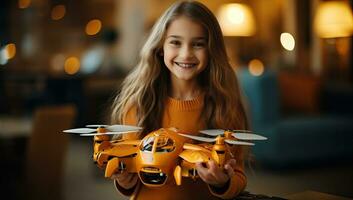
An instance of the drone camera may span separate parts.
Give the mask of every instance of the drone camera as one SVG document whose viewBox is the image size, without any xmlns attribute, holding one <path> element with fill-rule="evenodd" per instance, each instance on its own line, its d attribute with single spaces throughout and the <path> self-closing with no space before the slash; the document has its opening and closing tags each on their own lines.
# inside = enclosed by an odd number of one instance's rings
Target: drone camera
<svg viewBox="0 0 353 200">
<path fill-rule="evenodd" d="M 140 174 L 139 172 L 142 182 L 146 183 L 144 184 L 156 185 L 154 186 L 162 185 L 166 182 L 167 178 L 167 176 L 166 174 L 161 172 L 153 173 L 146 172 L 140 171 Z"/>
</svg>

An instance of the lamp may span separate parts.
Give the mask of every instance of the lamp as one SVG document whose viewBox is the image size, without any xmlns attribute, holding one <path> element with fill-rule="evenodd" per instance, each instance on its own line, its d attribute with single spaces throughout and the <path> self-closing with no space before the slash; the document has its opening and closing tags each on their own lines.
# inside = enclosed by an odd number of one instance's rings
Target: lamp
<svg viewBox="0 0 353 200">
<path fill-rule="evenodd" d="M 353 29 L 353 19 L 351 10 L 348 3 L 341 1 L 330 1 L 319 4 L 314 20 L 314 27 L 315 31 L 319 37 L 324 38 L 329 38 L 346 37 L 352 35 Z"/>
<path fill-rule="evenodd" d="M 350 37 L 353 32 L 353 19 L 352 12 L 350 6 L 347 2 L 343 1 L 329 1 L 320 3 L 317 9 L 314 19 L 314 30 L 318 37 L 323 38 L 323 49 L 324 57 L 323 55 L 324 63 L 324 76 L 330 79 L 335 79 L 339 81 L 346 80 L 350 78 L 349 60 Z"/>
<path fill-rule="evenodd" d="M 232 3 L 230 4 L 225 4 L 221 6 L 218 13 L 218 17 L 217 17 L 223 32 L 224 36 L 251 36 L 255 34 L 256 30 L 254 17 L 251 9 L 247 5 L 236 3 Z"/>
<path fill-rule="evenodd" d="M 242 44 L 236 44 L 235 37 L 251 36 L 255 34 L 256 30 L 255 22 L 253 13 L 250 7 L 244 4 L 236 3 L 232 3 L 230 4 L 225 4 L 220 7 L 217 13 L 217 17 L 222 30 L 224 37 L 225 35 L 226 45 L 227 51 L 229 55 L 231 65 L 234 67 L 238 66 L 240 64 L 244 64 L 245 59 L 240 58 L 247 56 L 248 52 L 246 52 L 245 48 L 241 48 Z M 242 55 L 239 54 L 242 53 Z"/>
</svg>

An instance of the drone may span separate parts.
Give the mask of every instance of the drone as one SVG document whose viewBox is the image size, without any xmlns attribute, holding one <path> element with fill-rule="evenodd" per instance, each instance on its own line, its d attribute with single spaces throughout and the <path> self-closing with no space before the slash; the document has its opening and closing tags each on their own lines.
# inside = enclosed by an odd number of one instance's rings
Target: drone
<svg viewBox="0 0 353 200">
<path fill-rule="evenodd" d="M 137 173 L 142 183 L 149 187 L 158 187 L 162 186 L 173 176 L 176 184 L 181 186 L 183 177 L 189 177 L 195 179 L 198 177 L 195 163 L 206 163 L 211 160 L 215 161 L 220 167 L 224 166 L 227 152 L 231 154 L 229 150 L 229 145 L 242 145 L 251 146 L 255 144 L 248 141 L 262 140 L 266 140 L 267 138 L 247 130 L 231 130 L 213 129 L 199 131 L 207 137 L 190 135 L 175 128 L 163 128 L 150 132 L 140 140 L 127 140 L 121 139 L 111 140 L 110 135 L 122 135 L 128 133 L 137 133 L 141 131 L 141 127 L 122 125 L 87 125 L 86 128 L 80 128 L 65 130 L 62 132 L 77 134 L 81 136 L 94 136 L 94 145 L 93 160 L 99 168 L 105 169 L 104 177 L 110 177 L 115 173 L 121 173 L 125 171 L 132 173 Z M 190 139 L 201 142 L 200 144 L 189 143 Z"/>
</svg>

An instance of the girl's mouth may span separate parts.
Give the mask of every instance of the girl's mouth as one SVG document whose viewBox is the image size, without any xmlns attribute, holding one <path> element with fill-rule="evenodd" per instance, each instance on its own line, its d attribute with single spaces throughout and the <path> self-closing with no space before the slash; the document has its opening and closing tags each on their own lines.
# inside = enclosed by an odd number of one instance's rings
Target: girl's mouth
<svg viewBox="0 0 353 200">
<path fill-rule="evenodd" d="M 185 68 L 191 68 L 197 65 L 198 64 L 192 63 L 186 63 L 176 62 L 174 63 L 180 67 Z"/>
</svg>

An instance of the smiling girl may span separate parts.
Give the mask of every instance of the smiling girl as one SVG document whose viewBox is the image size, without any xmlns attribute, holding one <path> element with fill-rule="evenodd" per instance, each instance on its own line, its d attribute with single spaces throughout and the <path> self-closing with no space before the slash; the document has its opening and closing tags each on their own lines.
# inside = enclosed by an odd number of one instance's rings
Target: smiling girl
<svg viewBox="0 0 353 200">
<path fill-rule="evenodd" d="M 228 62 L 221 30 L 216 18 L 207 7 L 197 1 L 184 1 L 173 4 L 157 21 L 140 53 L 140 61 L 133 71 L 129 74 L 123 83 L 122 88 L 113 105 L 112 123 L 142 126 L 143 130 L 141 134 L 125 134 L 123 139 L 140 139 L 150 132 L 163 127 L 175 127 L 187 133 L 196 135 L 199 130 L 215 128 L 222 129 L 247 129 L 247 122 L 235 73 Z M 157 189 L 146 187 L 140 182 L 136 175 L 125 172 L 121 174 L 115 173 L 112 177 L 118 190 L 123 194 L 129 196 L 133 199 L 199 199 L 232 198 L 238 195 L 246 187 L 246 177 L 244 173 L 243 151 L 241 147 L 234 147 L 234 158 L 228 159 L 224 168 L 220 168 L 213 161 L 209 161 L 206 166 L 199 163 L 196 167 L 200 178 L 195 181 L 185 178 L 181 186 L 177 186 L 172 179 L 163 186 Z"/>
</svg>

